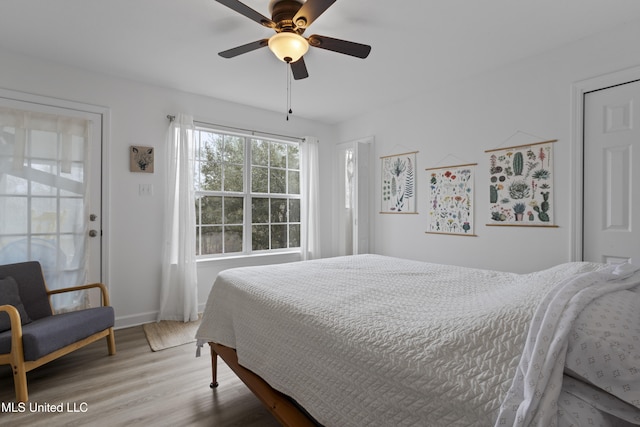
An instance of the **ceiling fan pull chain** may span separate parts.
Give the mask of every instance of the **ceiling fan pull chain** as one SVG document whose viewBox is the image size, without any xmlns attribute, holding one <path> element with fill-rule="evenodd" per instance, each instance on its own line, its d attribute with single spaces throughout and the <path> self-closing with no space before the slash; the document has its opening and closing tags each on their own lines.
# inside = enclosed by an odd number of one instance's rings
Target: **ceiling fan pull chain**
<svg viewBox="0 0 640 427">
<path fill-rule="evenodd" d="M 292 114 L 291 101 L 291 75 L 289 71 L 289 68 L 290 64 L 286 62 L 286 68 L 285 66 L 287 79 L 286 81 L 287 87 L 287 114 L 286 119 L 288 122 L 289 118 L 289 115 Z"/>
</svg>

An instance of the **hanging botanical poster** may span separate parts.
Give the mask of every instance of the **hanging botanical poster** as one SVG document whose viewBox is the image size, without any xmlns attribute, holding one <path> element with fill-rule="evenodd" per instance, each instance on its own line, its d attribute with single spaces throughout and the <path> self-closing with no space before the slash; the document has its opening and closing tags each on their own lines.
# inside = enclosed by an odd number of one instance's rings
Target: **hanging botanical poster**
<svg viewBox="0 0 640 427">
<path fill-rule="evenodd" d="M 382 177 L 381 200 L 381 213 L 416 213 L 416 185 L 415 176 L 416 156 L 417 152 L 416 152 L 381 157 Z"/>
<path fill-rule="evenodd" d="M 549 226 L 553 226 L 553 194 L 554 190 L 553 175 L 553 143 L 557 140 L 553 140 L 532 144 L 491 150 L 487 150 L 489 170 L 489 225 Z"/>
<path fill-rule="evenodd" d="M 474 176 L 475 164 L 467 164 L 447 167 L 427 169 L 430 186 L 428 226 L 427 233 L 439 233 L 474 236 L 474 206 L 473 202 L 474 192 Z"/>
</svg>

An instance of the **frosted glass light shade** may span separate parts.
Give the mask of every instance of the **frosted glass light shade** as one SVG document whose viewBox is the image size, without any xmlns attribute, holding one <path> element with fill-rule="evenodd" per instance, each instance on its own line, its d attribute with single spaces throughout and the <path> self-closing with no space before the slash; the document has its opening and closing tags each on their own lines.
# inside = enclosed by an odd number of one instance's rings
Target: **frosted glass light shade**
<svg viewBox="0 0 640 427">
<path fill-rule="evenodd" d="M 269 39 L 268 44 L 269 48 L 275 55 L 281 61 L 289 63 L 298 61 L 309 49 L 309 44 L 305 38 L 296 33 L 290 32 L 281 32 L 274 35 Z"/>
</svg>

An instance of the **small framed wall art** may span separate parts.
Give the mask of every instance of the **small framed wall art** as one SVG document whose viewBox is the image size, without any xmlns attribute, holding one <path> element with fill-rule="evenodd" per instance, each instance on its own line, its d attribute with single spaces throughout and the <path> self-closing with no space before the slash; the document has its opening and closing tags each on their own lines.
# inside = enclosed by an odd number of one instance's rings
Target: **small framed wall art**
<svg viewBox="0 0 640 427">
<path fill-rule="evenodd" d="M 136 146 L 130 146 L 130 172 L 154 173 L 154 147 Z"/>
<path fill-rule="evenodd" d="M 416 183 L 415 176 L 416 158 L 417 152 L 405 153 L 381 157 L 381 213 L 396 214 L 417 213 L 416 208 Z"/>
</svg>

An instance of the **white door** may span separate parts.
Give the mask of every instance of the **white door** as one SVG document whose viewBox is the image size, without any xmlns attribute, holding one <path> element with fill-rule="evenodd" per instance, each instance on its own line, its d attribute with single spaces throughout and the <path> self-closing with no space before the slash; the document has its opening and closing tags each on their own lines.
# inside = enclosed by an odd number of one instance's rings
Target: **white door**
<svg viewBox="0 0 640 427">
<path fill-rule="evenodd" d="M 371 246 L 370 239 L 371 235 L 372 203 L 373 197 L 371 193 L 372 188 L 373 174 L 371 157 L 373 150 L 373 140 L 369 138 L 364 140 L 345 143 L 338 145 L 338 204 L 338 225 L 337 229 L 338 255 L 349 255 L 369 253 Z"/>
<path fill-rule="evenodd" d="M 50 289 L 80 285 L 89 282 L 101 282 L 101 223 L 101 114 L 0 97 L 0 264 L 34 260 L 41 261 L 47 284 Z M 97 303 L 95 294 L 74 293 L 56 297 L 53 301 L 54 309 L 62 311 Z"/>
<path fill-rule="evenodd" d="M 583 260 L 588 261 L 619 263 L 630 259 L 640 264 L 640 87 L 640 80 L 587 93 L 584 100 L 584 170 L 583 237 Z"/>
<path fill-rule="evenodd" d="M 373 149 L 371 141 L 359 141 L 355 143 L 356 153 L 356 169 L 357 177 L 356 182 L 357 188 L 356 192 L 357 196 L 354 227 L 355 231 L 354 238 L 356 245 L 354 249 L 354 254 L 366 254 L 370 252 L 371 248 L 370 240 L 371 236 L 371 225 L 373 213 L 372 208 L 373 194 L 372 196 L 373 184 L 373 163 L 371 158 Z"/>
<path fill-rule="evenodd" d="M 338 255 L 350 255 L 354 254 L 354 229 L 353 225 L 355 216 L 356 178 L 355 167 L 356 163 L 355 154 L 356 156 L 354 145 L 349 143 L 340 145 L 338 151 L 338 190 L 336 193 L 338 197 L 337 204 L 337 213 L 338 221 L 337 228 Z"/>
</svg>

